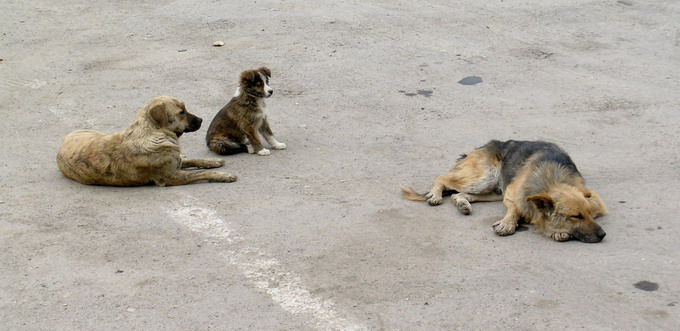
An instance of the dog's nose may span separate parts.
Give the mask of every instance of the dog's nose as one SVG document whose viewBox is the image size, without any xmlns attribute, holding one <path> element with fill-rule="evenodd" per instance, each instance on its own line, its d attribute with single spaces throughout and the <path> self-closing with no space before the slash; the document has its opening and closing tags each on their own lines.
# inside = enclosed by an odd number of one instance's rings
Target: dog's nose
<svg viewBox="0 0 680 331">
<path fill-rule="evenodd" d="M 606 233 L 601 229 L 599 230 L 598 230 L 596 234 L 597 236 L 600 240 L 604 238 L 606 235 Z"/>
</svg>

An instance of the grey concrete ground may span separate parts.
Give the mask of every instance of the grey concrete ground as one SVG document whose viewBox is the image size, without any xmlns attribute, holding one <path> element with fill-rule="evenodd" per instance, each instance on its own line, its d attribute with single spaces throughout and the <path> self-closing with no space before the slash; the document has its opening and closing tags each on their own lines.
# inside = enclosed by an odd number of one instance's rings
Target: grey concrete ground
<svg viewBox="0 0 680 331">
<path fill-rule="evenodd" d="M 674 0 L 430 1 L 189 1 L 32 1 L 0 0 L 0 108 L 2 123 L 0 153 L 0 330 L 208 330 L 287 330 L 342 329 L 403 330 L 501 329 L 676 330 L 680 327 L 680 253 L 678 215 L 680 164 L 680 2 Z M 177 187 L 118 188 L 86 186 L 63 178 L 54 159 L 61 139 L 73 129 L 123 130 L 138 108 L 156 95 L 169 95 L 185 101 L 188 109 L 205 120 L 202 130 L 182 136 L 183 153 L 191 157 L 213 157 L 203 142 L 209 121 L 233 94 L 240 71 L 264 65 L 271 69 L 274 95 L 268 102 L 270 120 L 278 139 L 289 146 L 266 157 L 244 154 L 226 157 L 223 169 L 240 177 L 234 184 L 208 183 Z M 498 238 L 489 227 L 505 213 L 500 203 L 475 204 L 472 216 L 460 216 L 450 203 L 435 207 L 402 199 L 397 189 L 401 183 L 425 192 L 435 177 L 447 170 L 459 155 L 491 139 L 545 139 L 568 149 L 589 184 L 607 201 L 611 214 L 598 221 L 609 234 L 601 244 L 556 243 L 529 230 Z M 463 85 L 457 82 L 470 75 L 482 78 L 481 84 Z"/>
</svg>

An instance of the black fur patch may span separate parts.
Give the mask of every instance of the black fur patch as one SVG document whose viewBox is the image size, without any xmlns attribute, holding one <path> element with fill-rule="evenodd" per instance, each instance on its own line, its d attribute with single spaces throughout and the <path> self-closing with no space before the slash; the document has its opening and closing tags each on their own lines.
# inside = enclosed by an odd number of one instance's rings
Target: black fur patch
<svg viewBox="0 0 680 331">
<path fill-rule="evenodd" d="M 575 173 L 579 172 L 568 154 L 555 144 L 542 141 L 519 141 L 511 140 L 502 142 L 497 140 L 493 140 L 483 147 L 490 153 L 498 155 L 502 163 L 501 182 L 501 188 L 504 190 L 512 181 L 519 171 L 525 164 L 528 159 L 537 154 L 539 154 L 535 162 L 541 163 L 544 162 L 555 163 L 565 167 Z"/>
</svg>

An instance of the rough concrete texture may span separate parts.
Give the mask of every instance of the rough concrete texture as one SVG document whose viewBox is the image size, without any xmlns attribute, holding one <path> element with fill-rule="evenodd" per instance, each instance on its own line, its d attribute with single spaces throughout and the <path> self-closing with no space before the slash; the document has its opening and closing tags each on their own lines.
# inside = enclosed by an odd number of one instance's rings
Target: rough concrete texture
<svg viewBox="0 0 680 331">
<path fill-rule="evenodd" d="M 3 123 L 0 166 L 0 330 L 107 330 L 205 329 L 254 330 L 367 329 L 375 330 L 508 329 L 672 330 L 680 327 L 680 253 L 678 215 L 680 157 L 680 2 L 673 0 L 427 1 L 89 1 L 3 0 L 0 5 L 0 110 Z M 54 158 L 62 137 L 74 129 L 116 132 L 128 125 L 137 109 L 156 95 L 169 95 L 185 101 L 188 109 L 205 120 L 202 130 L 182 136 L 183 153 L 190 157 L 213 157 L 203 142 L 208 123 L 234 92 L 240 71 L 265 65 L 272 70 L 273 97 L 267 101 L 270 121 L 278 139 L 289 146 L 266 157 L 246 154 L 225 157 L 225 170 L 240 176 L 235 184 L 208 183 L 176 187 L 113 188 L 82 185 L 62 177 Z M 548 140 L 568 150 L 588 182 L 607 202 L 611 214 L 598 220 L 608 234 L 602 243 L 555 242 L 528 229 L 507 237 L 496 237 L 490 226 L 505 213 L 501 203 L 475 204 L 472 216 L 461 216 L 449 202 L 437 207 L 402 199 L 397 187 L 404 183 L 422 192 L 462 154 L 491 139 Z M 483 82 L 468 86 L 457 82 L 471 75 Z"/>
</svg>

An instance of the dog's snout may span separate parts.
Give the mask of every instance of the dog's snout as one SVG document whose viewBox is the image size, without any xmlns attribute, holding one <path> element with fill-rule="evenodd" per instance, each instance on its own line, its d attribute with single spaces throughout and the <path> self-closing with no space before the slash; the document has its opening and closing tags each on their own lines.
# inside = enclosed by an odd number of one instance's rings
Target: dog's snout
<svg viewBox="0 0 680 331">
<path fill-rule="evenodd" d="M 193 117 L 189 119 L 189 124 L 184 130 L 184 132 L 191 132 L 196 131 L 199 129 L 200 129 L 202 122 L 202 118 L 201 118 L 197 116 L 191 115 Z"/>
<path fill-rule="evenodd" d="M 599 239 L 602 240 L 606 235 L 606 233 L 601 229 L 599 230 L 598 230 L 596 234 Z"/>
</svg>

